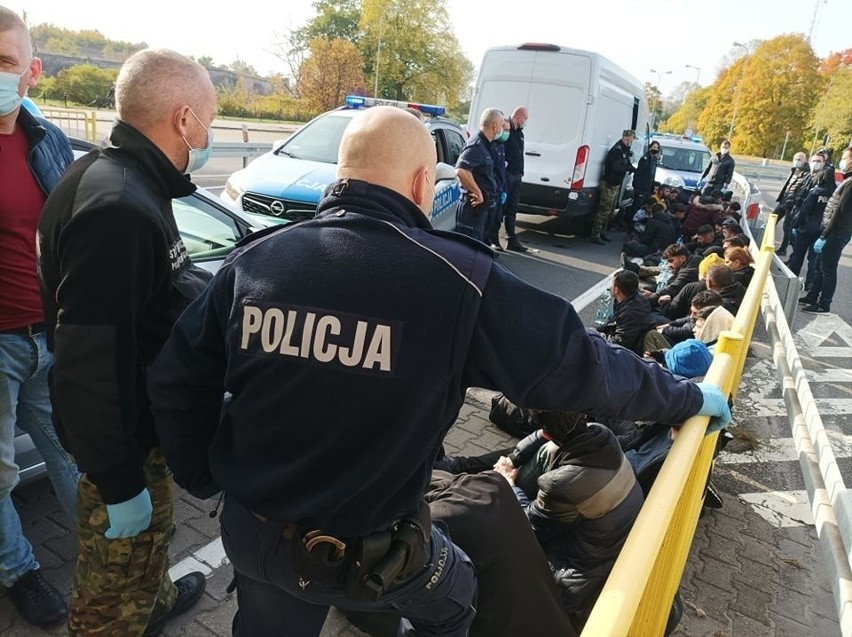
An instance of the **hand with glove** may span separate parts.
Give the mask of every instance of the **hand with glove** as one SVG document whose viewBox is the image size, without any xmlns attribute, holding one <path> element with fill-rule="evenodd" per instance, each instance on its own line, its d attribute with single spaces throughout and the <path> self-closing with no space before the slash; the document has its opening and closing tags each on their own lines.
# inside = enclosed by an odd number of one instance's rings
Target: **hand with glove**
<svg viewBox="0 0 852 637">
<path fill-rule="evenodd" d="M 824 246 L 826 242 L 826 238 L 820 237 L 814 242 L 813 247 L 813 251 L 817 254 L 821 254 L 823 250 Z"/>
<path fill-rule="evenodd" d="M 505 204 L 507 200 L 507 194 L 506 192 L 502 192 L 500 196 L 500 204 Z"/>
<path fill-rule="evenodd" d="M 149 492 L 146 487 L 137 495 L 122 503 L 106 505 L 110 525 L 104 534 L 107 539 L 127 538 L 134 537 L 149 527 L 152 514 L 152 504 Z"/>
<path fill-rule="evenodd" d="M 714 385 L 704 382 L 696 383 L 702 393 L 703 399 L 703 403 L 701 408 L 697 415 L 711 417 L 706 433 L 711 433 L 722 429 L 728 425 L 732 420 L 732 416 L 727 397 L 722 394 L 721 390 Z"/>
</svg>

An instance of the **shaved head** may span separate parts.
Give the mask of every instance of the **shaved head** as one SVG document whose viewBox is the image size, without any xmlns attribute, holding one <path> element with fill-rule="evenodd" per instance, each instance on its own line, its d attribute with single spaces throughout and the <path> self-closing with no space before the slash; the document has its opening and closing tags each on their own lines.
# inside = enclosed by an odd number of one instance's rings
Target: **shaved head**
<svg viewBox="0 0 852 637">
<path fill-rule="evenodd" d="M 204 148 L 208 140 L 208 131 L 216 114 L 216 93 L 207 70 L 197 63 L 173 51 L 165 49 L 144 49 L 127 59 L 117 77 L 115 91 L 116 107 L 119 119 L 139 131 L 158 147 L 172 162 L 178 170 L 184 170 L 189 164 L 189 149 Z"/>
<path fill-rule="evenodd" d="M 350 178 L 364 181 L 391 189 L 410 200 L 428 215 L 431 210 L 434 193 L 434 174 L 437 158 L 434 141 L 422 122 L 406 110 L 388 106 L 375 106 L 354 117 L 344 132 L 339 150 L 337 175 L 338 179 Z"/>
<path fill-rule="evenodd" d="M 201 117 L 208 114 L 204 112 L 211 102 L 215 105 L 215 91 L 207 70 L 197 63 L 173 51 L 165 49 L 146 49 L 131 56 L 121 68 L 116 83 L 115 99 L 119 118 L 144 132 L 158 123 L 170 118 L 174 111 L 184 105 L 188 105 Z"/>
</svg>

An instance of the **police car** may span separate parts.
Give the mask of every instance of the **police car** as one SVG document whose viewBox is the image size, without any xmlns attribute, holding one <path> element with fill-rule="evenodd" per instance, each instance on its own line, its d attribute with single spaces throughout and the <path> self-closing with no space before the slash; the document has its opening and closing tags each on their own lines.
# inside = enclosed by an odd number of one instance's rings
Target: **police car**
<svg viewBox="0 0 852 637">
<path fill-rule="evenodd" d="M 418 111 L 424 118 L 426 127 L 432 135 L 437 150 L 436 189 L 430 220 L 434 227 L 446 230 L 454 230 L 456 222 L 456 214 L 461 202 L 461 189 L 453 167 L 465 143 L 461 127 L 444 117 L 445 107 L 348 95 L 343 106 L 318 116 L 303 126 L 289 138 L 273 145 L 273 150 L 257 158 L 246 167 L 232 174 L 220 196 L 225 201 L 246 212 L 261 213 L 295 220 L 313 215 L 326 186 L 335 179 L 338 150 L 344 130 L 352 119 L 366 108 L 377 105 L 388 105 Z"/>
<path fill-rule="evenodd" d="M 660 144 L 661 150 L 657 165 L 655 180 L 660 183 L 685 189 L 697 190 L 697 183 L 700 179 L 703 172 L 709 164 L 711 159 L 711 151 L 707 146 L 693 138 L 667 134 L 656 134 L 651 136 L 649 143 L 655 141 Z"/>
</svg>

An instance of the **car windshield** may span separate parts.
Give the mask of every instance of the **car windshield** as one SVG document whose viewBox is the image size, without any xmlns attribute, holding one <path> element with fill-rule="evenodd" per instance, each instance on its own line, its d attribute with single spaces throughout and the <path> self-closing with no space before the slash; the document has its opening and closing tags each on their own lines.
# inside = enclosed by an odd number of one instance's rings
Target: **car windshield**
<svg viewBox="0 0 852 637">
<path fill-rule="evenodd" d="M 345 128 L 353 118 L 332 113 L 321 117 L 307 124 L 285 142 L 277 152 L 295 158 L 333 164 L 337 162 L 339 145 Z"/>
<path fill-rule="evenodd" d="M 701 173 L 709 163 L 711 155 L 708 151 L 698 148 L 684 148 L 661 146 L 661 156 L 658 162 L 658 166 L 678 171 Z"/>
</svg>

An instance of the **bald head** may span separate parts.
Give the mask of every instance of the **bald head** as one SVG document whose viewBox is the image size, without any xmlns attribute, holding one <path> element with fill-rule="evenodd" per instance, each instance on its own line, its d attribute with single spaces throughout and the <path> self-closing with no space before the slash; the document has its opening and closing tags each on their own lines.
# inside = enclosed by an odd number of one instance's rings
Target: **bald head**
<svg viewBox="0 0 852 637">
<path fill-rule="evenodd" d="M 344 132 L 339 149 L 337 179 L 358 179 L 394 190 L 411 201 L 427 214 L 431 211 L 434 192 L 434 172 L 437 160 L 435 145 L 429 133 L 421 121 L 406 110 L 388 106 L 375 106 L 354 117 Z"/>
<path fill-rule="evenodd" d="M 518 106 L 512 111 L 511 119 L 515 127 L 523 127 L 529 116 L 528 109 L 524 106 Z"/>
</svg>

